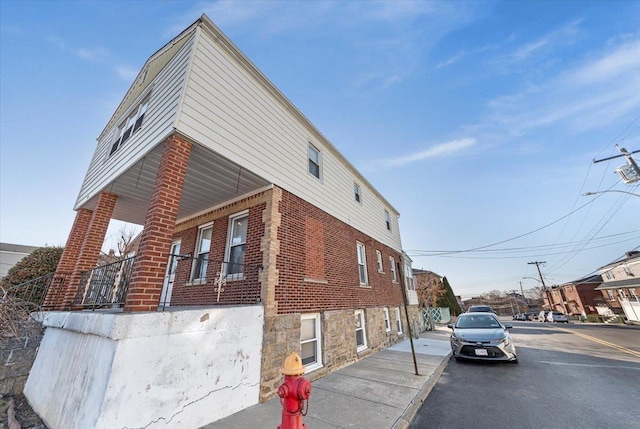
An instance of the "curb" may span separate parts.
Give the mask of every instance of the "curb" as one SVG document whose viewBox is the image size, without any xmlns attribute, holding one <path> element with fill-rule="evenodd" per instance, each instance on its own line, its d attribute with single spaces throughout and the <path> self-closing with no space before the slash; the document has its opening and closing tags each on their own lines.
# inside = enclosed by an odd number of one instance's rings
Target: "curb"
<svg viewBox="0 0 640 429">
<path fill-rule="evenodd" d="M 439 379 L 447 366 L 452 354 L 450 351 L 431 375 L 423 386 L 420 391 L 405 410 L 402 415 L 394 424 L 391 429 L 407 429 L 420 408 Z"/>
</svg>

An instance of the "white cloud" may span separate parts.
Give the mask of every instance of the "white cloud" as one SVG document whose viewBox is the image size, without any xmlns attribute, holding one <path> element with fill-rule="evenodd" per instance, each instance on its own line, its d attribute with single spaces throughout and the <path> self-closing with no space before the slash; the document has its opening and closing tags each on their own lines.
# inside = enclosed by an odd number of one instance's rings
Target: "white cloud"
<svg viewBox="0 0 640 429">
<path fill-rule="evenodd" d="M 387 160 L 373 162 L 375 164 L 390 167 L 398 167 L 427 159 L 454 155 L 477 144 L 475 138 L 462 138 L 464 139 L 455 140 L 443 143 L 437 144 L 427 149 L 400 157 Z"/>
<path fill-rule="evenodd" d="M 119 77 L 126 81 L 130 82 L 138 76 L 139 70 L 134 68 L 123 66 L 116 66 L 115 70 Z"/>
<path fill-rule="evenodd" d="M 568 75 L 566 80 L 578 84 L 584 85 L 601 82 L 616 78 L 618 76 L 630 72 L 637 72 L 640 68 L 640 40 L 636 40 L 621 46 L 613 53 L 590 63 L 584 67 Z M 640 92 L 640 88 L 636 89 Z"/>
<path fill-rule="evenodd" d="M 104 48 L 99 47 L 92 49 L 86 48 L 82 48 L 75 50 L 75 54 L 80 58 L 85 60 L 94 61 L 105 59 L 108 55 L 108 51 Z"/>
</svg>

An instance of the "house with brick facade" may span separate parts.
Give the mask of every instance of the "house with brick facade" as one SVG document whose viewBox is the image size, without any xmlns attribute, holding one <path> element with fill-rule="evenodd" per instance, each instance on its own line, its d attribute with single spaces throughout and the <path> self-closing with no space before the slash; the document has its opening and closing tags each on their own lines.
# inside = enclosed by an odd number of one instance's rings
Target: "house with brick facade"
<svg viewBox="0 0 640 429">
<path fill-rule="evenodd" d="M 30 403 L 50 428 L 178 427 L 197 428 L 272 397 L 283 380 L 279 370 L 289 352 L 299 352 L 311 381 L 403 339 L 419 315 L 410 264 L 403 257 L 397 211 L 205 15 L 204 15 L 149 58 L 100 135 L 74 208 L 77 216 L 39 318 L 47 329 L 24 391 Z M 95 268 L 109 223 L 113 219 L 143 225 L 136 256 Z"/>
<path fill-rule="evenodd" d="M 602 296 L 601 304 L 597 307 L 599 312 L 605 316 L 614 314 L 624 316 L 627 322 L 640 325 L 640 251 L 631 251 L 626 253 L 625 257 L 619 260 L 606 265 L 598 269 L 601 274 L 603 282 L 597 289 Z"/>
<path fill-rule="evenodd" d="M 544 308 L 546 308 L 561 312 L 570 316 L 585 316 L 596 313 L 596 308 L 597 301 L 601 294 L 596 288 L 602 284 L 602 279 L 600 275 L 594 275 L 560 285 L 555 285 L 545 291 L 544 298 L 545 303 Z"/>
</svg>

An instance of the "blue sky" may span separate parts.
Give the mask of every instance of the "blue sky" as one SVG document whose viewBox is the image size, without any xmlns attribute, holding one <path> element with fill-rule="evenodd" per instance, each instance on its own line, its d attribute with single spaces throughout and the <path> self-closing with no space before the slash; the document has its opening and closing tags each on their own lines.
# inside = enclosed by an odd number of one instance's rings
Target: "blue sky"
<svg viewBox="0 0 640 429">
<path fill-rule="evenodd" d="M 617 154 L 616 143 L 630 151 L 640 149 L 640 1 L 451 2 L 320 2 L 234 2 L 140 1 L 44 2 L 0 1 L 0 241 L 31 245 L 64 245 L 74 217 L 72 210 L 98 136 L 147 58 L 205 12 L 399 211 L 403 246 L 413 259 L 415 268 L 429 269 L 447 277 L 455 292 L 466 297 L 490 291 L 535 287 L 536 268 L 526 262 L 547 261 L 541 268 L 548 284 L 574 281 L 640 246 L 640 198 L 617 191 L 584 198 L 582 192 L 612 189 L 640 193 L 640 186 L 622 184 L 614 171 L 625 159 L 593 164 L 592 160 Z"/>
</svg>

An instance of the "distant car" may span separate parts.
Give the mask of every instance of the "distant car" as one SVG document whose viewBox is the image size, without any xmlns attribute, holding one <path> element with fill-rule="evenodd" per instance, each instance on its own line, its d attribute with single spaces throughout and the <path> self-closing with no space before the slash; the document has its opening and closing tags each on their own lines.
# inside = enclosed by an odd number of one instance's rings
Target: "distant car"
<svg viewBox="0 0 640 429">
<path fill-rule="evenodd" d="M 465 359 L 472 360 L 507 361 L 517 363 L 516 349 L 508 331 L 513 326 L 507 323 L 503 324 L 499 321 L 496 314 L 485 312 L 464 313 L 458 316 L 455 324 L 447 324 L 452 330 L 450 342 L 454 358 L 459 361 Z"/>
<path fill-rule="evenodd" d="M 568 323 L 569 321 L 567 315 L 566 315 L 561 312 L 555 311 L 551 311 L 547 313 L 546 319 L 547 321 L 553 323 Z"/>
<path fill-rule="evenodd" d="M 468 313 L 473 312 L 486 312 L 495 313 L 491 308 L 490 306 L 486 305 L 471 305 L 467 311 Z"/>
</svg>

